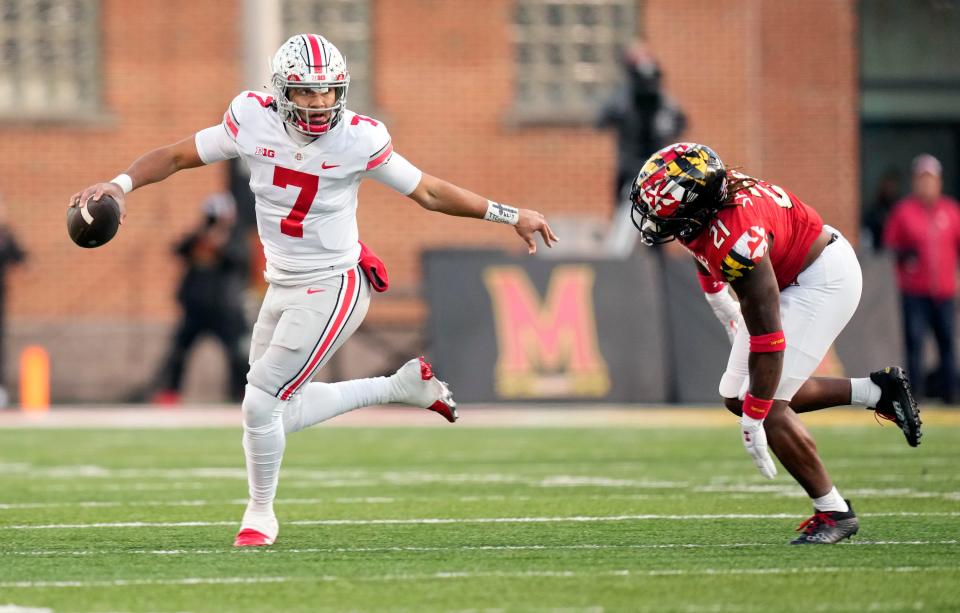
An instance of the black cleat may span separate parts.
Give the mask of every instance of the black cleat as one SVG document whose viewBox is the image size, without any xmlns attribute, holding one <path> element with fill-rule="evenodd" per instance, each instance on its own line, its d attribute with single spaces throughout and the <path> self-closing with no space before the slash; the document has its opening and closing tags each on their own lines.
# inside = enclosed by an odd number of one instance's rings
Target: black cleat
<svg viewBox="0 0 960 613">
<path fill-rule="evenodd" d="M 859 531 L 859 522 L 849 501 L 845 501 L 850 509 L 846 512 L 830 511 L 825 512 L 815 510 L 815 514 L 800 525 L 797 530 L 804 533 L 789 543 L 793 545 L 818 544 L 834 544 L 844 539 L 850 538 Z"/>
<path fill-rule="evenodd" d="M 881 398 L 874 410 L 879 417 L 895 422 L 902 431 L 909 445 L 916 448 L 919 444 L 922 435 L 921 428 L 921 420 L 917 403 L 912 395 L 910 384 L 906 372 L 901 368 L 894 366 L 870 373 L 869 378 L 881 388 L 882 393 Z"/>
</svg>

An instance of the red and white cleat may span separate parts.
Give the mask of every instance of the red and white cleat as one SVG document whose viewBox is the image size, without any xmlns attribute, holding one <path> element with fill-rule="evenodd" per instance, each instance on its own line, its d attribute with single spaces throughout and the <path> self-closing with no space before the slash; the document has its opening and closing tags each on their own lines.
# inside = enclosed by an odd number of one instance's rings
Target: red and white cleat
<svg viewBox="0 0 960 613">
<path fill-rule="evenodd" d="M 251 528 L 245 528 L 240 530 L 235 539 L 234 547 L 253 547 L 268 546 L 273 544 L 274 540 L 265 534 Z"/>
<path fill-rule="evenodd" d="M 431 365 L 424 357 L 420 356 L 405 363 L 391 378 L 394 390 L 394 401 L 404 403 L 433 411 L 439 414 L 452 423 L 457 420 L 456 403 L 453 398 L 451 391 L 446 383 L 436 378 Z"/>
<path fill-rule="evenodd" d="M 248 508 L 245 512 L 241 524 L 241 529 L 235 537 L 234 547 L 259 547 L 272 545 L 276 540 L 279 530 L 279 525 L 274 513 L 254 512 Z"/>
</svg>

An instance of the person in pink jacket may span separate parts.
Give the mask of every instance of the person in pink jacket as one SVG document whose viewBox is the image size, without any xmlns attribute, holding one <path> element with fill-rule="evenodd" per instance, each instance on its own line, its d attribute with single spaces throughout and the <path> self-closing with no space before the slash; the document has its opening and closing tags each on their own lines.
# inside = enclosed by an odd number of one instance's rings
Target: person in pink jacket
<svg viewBox="0 0 960 613">
<path fill-rule="evenodd" d="M 924 374 L 922 366 L 923 341 L 931 327 L 937 343 L 940 361 L 935 389 L 926 390 L 949 404 L 954 403 L 956 382 L 954 339 L 954 299 L 956 292 L 956 274 L 960 249 L 960 203 L 942 193 L 942 165 L 933 155 L 923 154 L 913 160 L 912 193 L 894 206 L 884 231 L 884 243 L 896 256 L 897 280 L 902 297 L 903 326 L 908 370 L 918 398 L 924 391 Z"/>
</svg>

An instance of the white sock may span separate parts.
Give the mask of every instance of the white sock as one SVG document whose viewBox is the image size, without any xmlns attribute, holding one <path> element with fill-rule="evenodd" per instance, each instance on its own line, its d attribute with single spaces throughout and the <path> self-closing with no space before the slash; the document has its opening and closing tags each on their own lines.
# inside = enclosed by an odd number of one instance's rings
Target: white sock
<svg viewBox="0 0 960 613">
<path fill-rule="evenodd" d="M 826 495 L 817 498 L 813 498 L 813 505 L 816 510 L 821 512 L 830 511 L 846 512 L 850 510 L 846 502 L 834 486 Z"/>
<path fill-rule="evenodd" d="M 882 391 L 880 387 L 869 378 L 851 378 L 851 404 L 875 408 L 881 397 Z"/>
<path fill-rule="evenodd" d="M 284 414 L 284 430 L 289 433 L 298 431 L 355 409 L 388 403 L 392 401 L 390 380 L 386 377 L 351 380 L 335 383 L 310 383 L 289 403 Z"/>
<path fill-rule="evenodd" d="M 249 498 L 248 510 L 257 513 L 273 514 L 273 503 L 276 493 L 280 467 L 285 446 L 285 436 L 281 414 L 277 413 L 275 419 L 266 425 L 253 427 L 244 425 L 243 446 L 245 452 L 248 477 Z"/>
</svg>

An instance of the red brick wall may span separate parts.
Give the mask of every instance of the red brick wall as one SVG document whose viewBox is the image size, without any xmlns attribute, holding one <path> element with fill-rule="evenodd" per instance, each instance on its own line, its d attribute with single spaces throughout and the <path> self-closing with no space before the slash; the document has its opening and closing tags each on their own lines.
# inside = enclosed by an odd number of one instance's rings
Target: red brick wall
<svg viewBox="0 0 960 613">
<path fill-rule="evenodd" d="M 484 2 L 381 2 L 376 4 L 376 101 L 391 131 L 396 149 L 425 171 L 494 199 L 555 214 L 607 211 L 611 200 L 610 179 L 615 154 L 610 136 L 587 128 L 520 128 L 507 126 L 513 95 L 513 52 L 510 45 L 510 1 L 492 0 Z M 370 182 L 361 190 L 361 234 L 378 249 L 389 250 L 391 272 L 403 286 L 419 280 L 419 251 L 424 247 L 443 245 L 501 245 L 521 250 L 524 246 L 512 231 L 502 226 L 430 214 L 386 188 Z"/>
<path fill-rule="evenodd" d="M 93 123 L 0 123 L 5 155 L 0 156 L 0 187 L 18 231 L 30 254 L 29 267 L 12 282 L 11 316 L 15 319 L 168 318 L 173 314 L 172 290 L 179 269 L 170 255 L 170 243 L 196 220 L 200 198 L 222 182 L 224 168 L 204 168 L 183 173 L 166 182 L 137 191 L 129 200 L 129 219 L 114 242 L 102 249 L 82 250 L 70 243 L 65 231 L 65 213 L 69 195 L 98 180 L 109 180 L 143 151 L 187 136 L 200 127 L 216 123 L 239 84 L 239 16 L 232 13 L 233 3 L 200 3 L 187 0 L 160 2 L 108 0 L 102 1 L 103 113 Z"/>
<path fill-rule="evenodd" d="M 69 341 L 69 330 L 76 324 L 117 321 L 168 324 L 177 315 L 173 292 L 180 268 L 170 255 L 170 244 L 195 222 L 201 197 L 222 185 L 225 167 L 196 169 L 136 192 L 129 200 L 130 217 L 117 239 L 106 248 L 86 251 L 74 247 L 65 236 L 64 220 L 67 197 L 89 183 L 114 176 L 142 151 L 179 139 L 218 121 L 232 95 L 255 84 L 242 83 L 239 3 L 125 0 L 102 0 L 104 113 L 92 123 L 0 123 L 4 155 L 0 156 L 0 186 L 31 259 L 28 267 L 12 276 L 9 309 L 14 333 L 47 321 L 59 331 L 56 338 L 38 339 L 54 349 Z M 697 2 L 650 2 L 642 2 L 643 31 L 664 64 L 667 89 L 687 111 L 691 123 L 686 138 L 711 143 L 728 162 L 791 188 L 846 232 L 855 230 L 857 172 L 857 111 L 856 20 L 853 0 Z M 390 127 L 397 150 L 426 171 L 495 199 L 537 209 L 552 215 L 605 214 L 609 209 L 614 147 L 611 135 L 582 127 L 515 127 L 509 123 L 513 78 L 510 20 L 512 1 L 393 0 L 374 3 L 373 44 L 376 114 Z M 523 247 L 505 226 L 430 214 L 384 187 L 369 182 L 361 189 L 360 234 L 388 261 L 396 296 L 415 292 L 419 280 L 419 253 L 423 248 L 443 245 Z M 127 346 L 127 364 L 145 355 Z M 86 353 L 79 350 L 59 362 L 80 360 Z M 392 306 L 383 299 L 372 312 Z"/>
<path fill-rule="evenodd" d="M 783 185 L 819 210 L 826 221 L 852 236 L 855 232 L 859 201 L 857 33 L 855 3 L 849 0 L 807 0 L 803 2 L 779 2 L 775 0 L 739 0 L 735 2 L 693 3 L 645 2 L 645 33 L 664 64 L 668 89 L 679 99 L 692 120 L 685 138 L 711 144 L 728 165 L 741 165 L 745 171 Z"/>
</svg>

